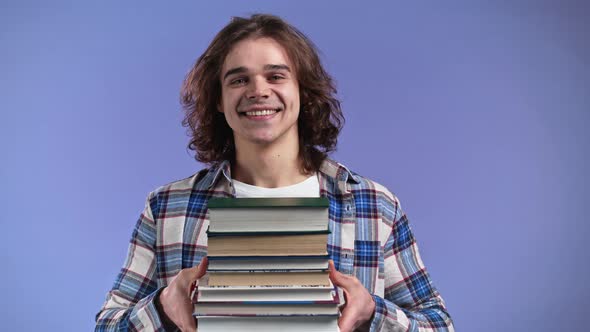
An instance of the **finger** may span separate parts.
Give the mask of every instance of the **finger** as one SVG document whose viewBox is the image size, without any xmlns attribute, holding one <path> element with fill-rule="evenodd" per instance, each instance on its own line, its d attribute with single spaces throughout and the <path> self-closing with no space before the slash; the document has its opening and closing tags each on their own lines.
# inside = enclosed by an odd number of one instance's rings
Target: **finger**
<svg viewBox="0 0 590 332">
<path fill-rule="evenodd" d="M 333 260 L 329 260 L 329 274 L 331 279 L 333 278 L 331 277 L 337 274 L 341 274 L 340 273 L 335 267 Z M 336 277 L 337 279 L 337 276 Z"/>
<path fill-rule="evenodd" d="M 195 332 L 197 327 L 195 318 L 194 318 L 191 313 L 190 317 L 184 317 L 182 322 L 181 327 L 179 327 L 182 332 L 188 331 L 193 332 Z"/>
<path fill-rule="evenodd" d="M 195 318 L 191 314 L 189 322 L 187 325 L 187 331 L 194 332 L 195 332 L 197 328 L 196 323 L 196 322 Z"/>
<path fill-rule="evenodd" d="M 197 265 L 187 269 L 190 280 L 191 281 L 193 281 L 203 276 L 206 272 L 208 265 L 208 260 L 206 256 L 202 258 L 201 262 Z"/>
<path fill-rule="evenodd" d="M 348 302 L 349 294 L 344 288 L 339 288 L 343 291 L 342 294 L 342 298 L 340 299 L 339 310 L 342 314 L 343 313 L 346 311 L 347 311 L 349 300 Z"/>
<path fill-rule="evenodd" d="M 191 299 L 195 295 L 193 293 L 198 286 L 199 279 L 204 276 L 207 270 L 208 264 L 208 260 L 205 255 L 197 266 L 190 268 L 188 273 L 189 277 L 188 284 L 188 294 Z"/>
<path fill-rule="evenodd" d="M 195 332 L 196 330 L 196 320 L 194 316 L 191 314 L 193 314 L 194 306 L 191 302 L 185 302 L 179 309 L 181 315 L 180 319 L 181 323 L 181 330 L 184 331 L 188 331 Z"/>
<path fill-rule="evenodd" d="M 335 267 L 334 263 L 332 259 L 330 259 L 329 262 L 329 270 L 330 272 L 335 271 L 337 271 Z"/>
<path fill-rule="evenodd" d="M 341 316 L 338 321 L 338 325 L 340 330 L 340 332 L 352 332 L 354 329 L 355 320 L 354 313 L 349 310 L 344 310 Z"/>
<path fill-rule="evenodd" d="M 345 303 L 349 303 L 350 301 L 349 302 L 350 296 L 350 294 L 348 290 L 344 288 L 342 288 L 344 299 Z"/>
<path fill-rule="evenodd" d="M 199 265 L 198 264 L 197 278 L 201 278 L 206 273 L 208 266 L 208 260 L 207 256 L 204 256 L 201 261 Z"/>
<path fill-rule="evenodd" d="M 330 260 L 329 263 L 329 276 L 332 281 L 334 284 L 343 288 L 349 288 L 353 286 L 354 282 L 352 278 L 337 271 L 332 260 Z"/>
<path fill-rule="evenodd" d="M 358 316 L 359 314 L 358 310 L 353 306 L 345 306 L 341 312 L 341 316 L 338 320 L 338 325 L 341 332 L 345 331 L 350 332 L 354 331 L 357 327 Z"/>
</svg>

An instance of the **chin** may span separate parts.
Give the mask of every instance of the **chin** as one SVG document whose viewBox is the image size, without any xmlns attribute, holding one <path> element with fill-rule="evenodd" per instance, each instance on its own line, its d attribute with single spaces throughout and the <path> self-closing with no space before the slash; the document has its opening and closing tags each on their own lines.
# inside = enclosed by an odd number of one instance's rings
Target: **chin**
<svg viewBox="0 0 590 332">
<path fill-rule="evenodd" d="M 254 133 L 250 136 L 248 140 L 254 143 L 261 144 L 265 144 L 271 143 L 277 139 L 277 136 L 270 132 L 257 132 L 259 133 Z"/>
<path fill-rule="evenodd" d="M 255 144 L 263 146 L 266 146 L 270 145 L 276 141 L 275 139 L 267 138 L 257 138 L 252 140 L 252 142 Z"/>
</svg>

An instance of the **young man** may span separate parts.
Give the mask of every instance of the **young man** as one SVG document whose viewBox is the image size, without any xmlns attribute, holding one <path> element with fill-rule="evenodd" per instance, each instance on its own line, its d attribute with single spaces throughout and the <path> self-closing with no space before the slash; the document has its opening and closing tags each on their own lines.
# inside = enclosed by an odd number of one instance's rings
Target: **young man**
<svg viewBox="0 0 590 332">
<path fill-rule="evenodd" d="M 161 187 L 150 194 L 132 236 L 127 260 L 97 317 L 96 331 L 120 330 L 171 330 L 194 331 L 196 326 L 189 294 L 193 283 L 205 273 L 207 262 L 207 201 L 212 197 L 291 196 L 326 197 L 330 200 L 330 235 L 327 248 L 334 263 L 330 265 L 330 279 L 345 291 L 347 303 L 338 322 L 342 332 L 360 329 L 376 331 L 453 331 L 452 321 L 420 258 L 414 238 L 396 197 L 384 187 L 350 171 L 344 166 L 325 157 L 335 148 L 338 134 L 344 122 L 331 77 L 323 69 L 313 44 L 300 32 L 276 16 L 254 15 L 249 18 L 235 18 L 219 33 L 188 75 L 183 86 L 182 99 L 186 112 L 184 123 L 193 132 L 189 148 L 196 150 L 196 159 L 211 166 L 186 179 Z"/>
</svg>

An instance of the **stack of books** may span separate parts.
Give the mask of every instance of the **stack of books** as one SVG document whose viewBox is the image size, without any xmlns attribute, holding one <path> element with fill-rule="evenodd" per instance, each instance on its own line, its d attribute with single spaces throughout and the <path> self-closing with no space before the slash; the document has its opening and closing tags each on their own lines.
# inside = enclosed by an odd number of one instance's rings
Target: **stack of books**
<svg viewBox="0 0 590 332">
<path fill-rule="evenodd" d="M 209 263 L 206 276 L 200 280 L 197 290 L 193 296 L 194 314 L 198 319 L 200 331 L 226 331 L 234 329 L 242 331 L 338 331 L 337 323 L 341 296 L 329 279 L 327 246 L 329 201 L 325 198 L 214 198 L 209 201 L 208 257 Z"/>
</svg>

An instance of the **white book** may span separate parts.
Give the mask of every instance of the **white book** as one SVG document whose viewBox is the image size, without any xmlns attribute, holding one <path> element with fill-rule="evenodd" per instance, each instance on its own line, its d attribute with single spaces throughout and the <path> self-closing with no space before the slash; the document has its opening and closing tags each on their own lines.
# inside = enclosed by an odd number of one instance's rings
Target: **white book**
<svg viewBox="0 0 590 332">
<path fill-rule="evenodd" d="M 264 256 L 260 257 L 210 257 L 208 264 L 208 271 L 239 271 L 272 270 L 324 270 L 328 269 L 329 256 Z"/>
<path fill-rule="evenodd" d="M 193 315 L 198 317 L 205 316 L 226 316 L 230 317 L 235 316 L 241 317 L 258 316 L 320 316 L 324 315 L 339 316 L 339 307 L 344 304 L 342 300 L 343 296 L 340 289 L 337 291 L 333 289 L 329 300 L 322 300 L 314 301 L 306 300 L 300 301 L 296 300 L 288 301 L 284 299 L 278 299 L 266 301 L 257 300 L 253 301 L 210 302 L 199 300 L 194 303 Z"/>
<path fill-rule="evenodd" d="M 326 304 L 280 304 L 264 303 L 260 304 L 244 303 L 198 303 L 194 304 L 193 315 L 197 317 L 221 316 L 226 317 L 301 317 L 328 316 L 338 316 L 339 312 L 339 307 L 335 304 L 330 305 Z"/>
<path fill-rule="evenodd" d="M 294 317 L 198 317 L 198 332 L 224 332 L 231 331 L 254 332 L 273 332 L 277 331 L 288 332 L 334 332 L 339 331 L 337 316 Z"/>
<path fill-rule="evenodd" d="M 332 283 L 328 286 L 231 286 L 208 286 L 208 278 L 204 277 L 199 283 L 196 302 L 277 302 L 281 301 L 285 302 L 300 301 L 329 301 L 333 299 L 335 290 Z"/>
<path fill-rule="evenodd" d="M 235 302 L 246 301 L 253 302 L 257 301 L 261 302 L 276 301 L 327 301 L 333 298 L 331 294 L 332 290 L 324 287 L 310 288 L 294 287 L 288 288 L 258 287 L 260 288 L 240 289 L 234 289 L 230 288 L 226 289 L 212 288 L 209 289 L 199 288 L 197 299 L 199 301 L 214 302 Z"/>
</svg>

